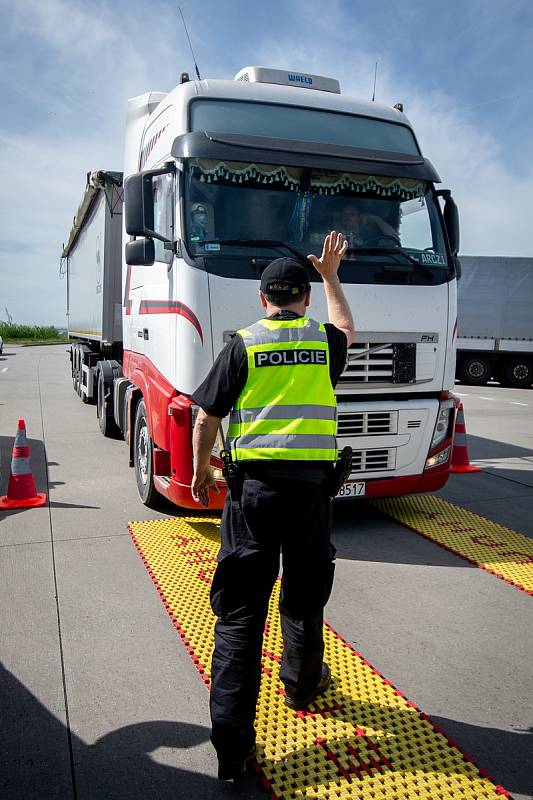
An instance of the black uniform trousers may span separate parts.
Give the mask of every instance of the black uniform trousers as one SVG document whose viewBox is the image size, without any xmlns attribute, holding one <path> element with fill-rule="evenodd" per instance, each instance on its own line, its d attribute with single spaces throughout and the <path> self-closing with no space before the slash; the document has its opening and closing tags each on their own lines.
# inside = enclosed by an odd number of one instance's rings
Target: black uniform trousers
<svg viewBox="0 0 533 800">
<path fill-rule="evenodd" d="M 306 482 L 295 480 L 253 479 L 245 477 L 239 497 L 227 497 L 221 523 L 221 546 L 211 591 L 211 604 L 216 617 L 210 707 L 212 726 L 212 742 L 220 759 L 238 760 L 248 753 L 255 740 L 254 723 L 261 676 L 262 641 L 270 596 L 279 572 L 280 551 L 283 567 L 280 601 L 280 616 L 284 644 L 280 675 L 286 690 L 293 697 L 304 698 L 314 691 L 320 679 L 324 648 L 323 635 L 323 609 L 329 597 L 333 581 L 335 551 L 330 541 L 331 527 L 331 504 L 323 482 Z"/>
</svg>

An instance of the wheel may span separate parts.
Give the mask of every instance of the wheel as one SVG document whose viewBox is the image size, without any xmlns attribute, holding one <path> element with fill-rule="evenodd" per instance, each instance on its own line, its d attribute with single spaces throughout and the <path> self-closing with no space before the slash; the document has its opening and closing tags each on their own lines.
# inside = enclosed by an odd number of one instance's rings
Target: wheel
<svg viewBox="0 0 533 800">
<path fill-rule="evenodd" d="M 517 357 L 510 360 L 504 365 L 503 374 L 503 384 L 509 386 L 519 388 L 529 388 L 533 383 L 533 362 L 527 358 L 521 357 Z"/>
<path fill-rule="evenodd" d="M 160 503 L 159 495 L 154 486 L 153 477 L 153 444 L 149 434 L 145 402 L 140 400 L 136 409 L 134 428 L 134 466 L 137 485 L 140 498 L 145 505 L 155 509 Z"/>
<path fill-rule="evenodd" d="M 112 399 L 111 388 L 105 384 L 103 372 L 99 369 L 98 373 L 97 396 L 97 415 L 100 429 L 103 435 L 110 438 L 119 438 L 120 431 L 114 420 L 112 413 Z M 109 413 L 109 407 L 111 404 L 111 413 Z"/>
<path fill-rule="evenodd" d="M 492 365 L 488 358 L 475 354 L 470 354 L 462 357 L 457 371 L 458 377 L 463 383 L 473 385 L 483 385 L 490 379 L 492 371 Z"/>
</svg>

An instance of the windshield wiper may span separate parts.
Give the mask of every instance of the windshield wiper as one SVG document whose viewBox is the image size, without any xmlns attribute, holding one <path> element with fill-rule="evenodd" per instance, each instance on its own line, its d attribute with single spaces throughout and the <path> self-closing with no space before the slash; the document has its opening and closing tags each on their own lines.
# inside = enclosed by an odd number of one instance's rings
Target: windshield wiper
<svg viewBox="0 0 533 800">
<path fill-rule="evenodd" d="M 217 244 L 231 246 L 240 246 L 248 248 L 259 247 L 270 247 L 274 249 L 279 249 L 283 248 L 288 251 L 301 263 L 308 267 L 311 265 L 306 257 L 296 249 L 281 240 L 259 239 L 213 239 L 211 240 L 204 240 L 194 243 L 199 245 L 208 244 Z"/>
<path fill-rule="evenodd" d="M 381 247 L 354 247 L 347 251 L 364 255 L 382 254 L 387 256 L 402 257 L 407 260 L 408 263 L 422 272 L 428 277 L 433 277 L 432 270 L 423 265 L 408 253 L 401 249 Z M 398 266 L 404 266 L 404 271 L 412 272 L 415 270 L 405 270 L 406 264 L 402 265 L 398 264 Z"/>
</svg>

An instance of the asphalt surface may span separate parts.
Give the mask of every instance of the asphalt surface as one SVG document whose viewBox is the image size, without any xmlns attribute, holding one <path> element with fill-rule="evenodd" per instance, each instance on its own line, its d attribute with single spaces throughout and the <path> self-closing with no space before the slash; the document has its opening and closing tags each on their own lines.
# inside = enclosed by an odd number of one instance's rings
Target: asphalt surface
<svg viewBox="0 0 533 800">
<path fill-rule="evenodd" d="M 128 798 L 265 798 L 252 776 L 236 787 L 216 781 L 216 762 L 209 741 L 208 695 L 159 598 L 125 528 L 128 521 L 174 515 L 171 506 L 159 515 L 140 504 L 124 443 L 100 436 L 94 406 L 84 406 L 72 390 L 65 346 L 27 348 L 6 346 L 0 360 L 0 495 L 6 492 L 11 450 L 18 417 L 25 418 L 32 451 L 32 463 L 39 490 L 50 492 L 50 507 L 0 514 L 0 797 L 12 800 L 35 798 L 89 800 Z M 334 539 L 338 551 L 336 581 L 326 616 L 331 625 L 432 718 L 518 800 L 533 798 L 533 735 L 531 597 L 388 519 L 362 501 L 339 504 L 335 512 Z M 465 407 L 470 457 L 482 467 L 482 473 L 452 477 L 440 496 L 533 537 L 533 390 L 511 390 L 495 385 L 478 388 L 456 386 Z"/>
</svg>

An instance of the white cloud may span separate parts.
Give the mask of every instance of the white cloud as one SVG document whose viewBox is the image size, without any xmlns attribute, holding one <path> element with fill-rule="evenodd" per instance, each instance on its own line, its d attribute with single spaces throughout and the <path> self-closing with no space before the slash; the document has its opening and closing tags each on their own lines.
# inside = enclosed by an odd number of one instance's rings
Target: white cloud
<svg viewBox="0 0 533 800">
<path fill-rule="evenodd" d="M 477 126 L 460 111 L 454 109 L 449 98 L 429 98 L 416 97 L 410 102 L 409 115 L 416 128 L 423 151 L 433 162 L 441 176 L 443 187 L 451 188 L 460 210 L 461 228 L 461 252 L 474 255 L 533 256 L 533 242 L 531 234 L 531 196 L 533 189 L 533 170 L 531 158 L 524 158 L 524 172 L 519 174 L 506 165 L 501 144 L 481 127 Z"/>
<path fill-rule="evenodd" d="M 44 141 L 40 135 L 1 137 L 0 142 L 0 173 L 3 177 L 4 190 L 0 199 L 0 214 L 3 224 L 2 240 L 4 244 L 0 257 L 1 290 L 0 295 L 0 319 L 5 317 L 4 310 L 6 304 L 15 321 L 39 324 L 64 324 L 66 299 L 64 282 L 59 283 L 58 274 L 61 245 L 68 237 L 70 226 L 85 185 L 87 166 L 99 168 L 112 168 L 120 156 L 120 146 L 100 141 L 95 137 L 70 139 L 66 137 L 52 141 Z"/>
<path fill-rule="evenodd" d="M 127 98 L 152 88 L 171 87 L 173 82 L 171 42 L 162 34 L 161 42 L 155 33 L 151 40 L 158 52 L 159 73 L 148 76 L 149 70 L 143 51 L 137 45 L 148 22 L 141 11 L 131 23 L 120 24 L 119 14 L 112 16 L 110 5 L 66 3 L 62 0 L 30 0 L 25 5 L 9 5 L 5 17 L 12 40 L 27 41 L 29 33 L 39 42 L 40 72 L 32 61 L 34 54 L 29 48 L 28 57 L 19 63 L 11 62 L 3 77 L 10 89 L 14 89 L 21 104 L 20 115 L 25 120 L 20 131 L 0 135 L 0 217 L 2 224 L 0 255 L 0 320 L 5 316 L 5 305 L 16 322 L 65 324 L 65 284 L 57 279 L 62 241 L 67 239 L 72 220 L 85 187 L 86 173 L 93 169 L 122 169 L 123 129 Z"/>
<path fill-rule="evenodd" d="M 105 8 L 99 3 L 94 3 L 90 6 L 82 6 L 60 0 L 47 0 L 45 4 L 39 0 L 26 0 L 24 4 L 18 3 L 10 6 L 11 13 L 10 24 L 13 35 L 20 37 L 35 36 L 45 43 L 59 55 L 69 56 L 72 51 L 72 45 L 75 44 L 77 59 L 90 59 L 99 48 L 113 41 L 117 36 L 106 22 Z"/>
</svg>

